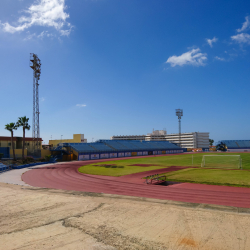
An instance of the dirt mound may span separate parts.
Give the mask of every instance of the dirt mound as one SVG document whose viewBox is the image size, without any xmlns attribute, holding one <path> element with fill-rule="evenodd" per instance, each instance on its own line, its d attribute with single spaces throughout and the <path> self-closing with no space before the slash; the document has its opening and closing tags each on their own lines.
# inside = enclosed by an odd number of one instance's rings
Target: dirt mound
<svg viewBox="0 0 250 250">
<path fill-rule="evenodd" d="M 116 166 L 116 164 L 100 164 L 98 165 L 92 165 L 95 166 Z"/>
</svg>

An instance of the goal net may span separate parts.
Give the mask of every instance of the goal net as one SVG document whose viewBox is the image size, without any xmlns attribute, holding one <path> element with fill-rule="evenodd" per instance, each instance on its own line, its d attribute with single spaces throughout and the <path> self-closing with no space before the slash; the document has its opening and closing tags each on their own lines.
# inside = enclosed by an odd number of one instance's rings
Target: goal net
<svg viewBox="0 0 250 250">
<path fill-rule="evenodd" d="M 240 155 L 203 155 L 201 166 L 201 167 L 210 168 L 217 168 L 234 169 L 242 169 L 242 160 Z"/>
</svg>

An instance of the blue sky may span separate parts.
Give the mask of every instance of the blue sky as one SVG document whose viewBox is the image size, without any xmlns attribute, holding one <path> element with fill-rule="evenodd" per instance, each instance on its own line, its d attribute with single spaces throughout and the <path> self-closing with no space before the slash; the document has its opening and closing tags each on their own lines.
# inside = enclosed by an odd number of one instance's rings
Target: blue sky
<svg viewBox="0 0 250 250">
<path fill-rule="evenodd" d="M 228 1 L 145 0 L 84 0 L 80 1 L 66 0 L 0 0 L 0 101 L 1 107 L 0 136 L 11 135 L 5 128 L 5 124 L 16 121 L 18 117 L 26 115 L 32 124 L 32 71 L 29 67 L 29 53 L 36 53 L 42 61 L 42 71 L 40 83 L 40 118 L 41 136 L 46 144 L 49 139 L 72 138 L 73 133 L 83 133 L 88 140 L 107 139 L 113 135 L 137 135 L 149 133 L 154 129 L 167 129 L 167 133 L 178 133 L 178 121 L 174 109 L 183 108 L 182 132 L 210 132 L 210 137 L 216 141 L 224 139 L 250 139 L 249 130 L 250 119 L 249 115 L 250 69 L 250 1 Z M 22 135 L 21 128 L 14 135 Z M 26 136 L 33 135 L 30 130 Z"/>
</svg>

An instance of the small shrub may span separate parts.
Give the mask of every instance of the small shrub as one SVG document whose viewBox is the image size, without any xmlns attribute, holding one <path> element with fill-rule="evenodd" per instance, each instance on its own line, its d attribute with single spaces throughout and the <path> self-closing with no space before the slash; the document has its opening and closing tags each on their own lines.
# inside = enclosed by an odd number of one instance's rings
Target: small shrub
<svg viewBox="0 0 250 250">
<path fill-rule="evenodd" d="M 50 160 L 52 156 L 51 155 L 47 155 L 46 157 L 45 155 L 45 161 L 49 161 Z"/>
<path fill-rule="evenodd" d="M 35 162 L 34 158 L 30 156 L 28 156 L 24 158 L 25 159 L 21 161 L 23 162 L 21 163 L 26 164 L 31 162 Z"/>
<path fill-rule="evenodd" d="M 28 162 L 25 158 L 23 161 L 22 159 L 22 164 L 27 164 Z"/>
<path fill-rule="evenodd" d="M 34 158 L 30 156 L 28 156 L 27 155 L 26 160 L 30 162 L 34 162 Z"/>
</svg>

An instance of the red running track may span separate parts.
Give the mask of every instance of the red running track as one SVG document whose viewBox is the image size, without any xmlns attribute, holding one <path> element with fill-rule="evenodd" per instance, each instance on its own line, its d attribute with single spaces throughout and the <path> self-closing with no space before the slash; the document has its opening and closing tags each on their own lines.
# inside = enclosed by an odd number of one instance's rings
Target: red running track
<svg viewBox="0 0 250 250">
<path fill-rule="evenodd" d="M 56 189 L 80 191 L 113 194 L 132 196 L 152 198 L 187 202 L 198 203 L 213 204 L 239 207 L 250 208 L 250 189 L 246 188 L 208 185 L 200 184 L 183 183 L 169 186 L 149 185 L 144 183 L 145 180 L 140 178 L 153 174 L 179 170 L 185 167 L 172 167 L 164 169 L 155 170 L 119 177 L 100 176 L 83 174 L 78 172 L 78 167 L 98 161 L 89 161 L 87 162 L 76 162 L 57 164 L 50 167 L 44 167 L 35 169 L 25 172 L 22 176 L 22 180 L 28 184 L 35 187 L 55 188 Z"/>
</svg>

